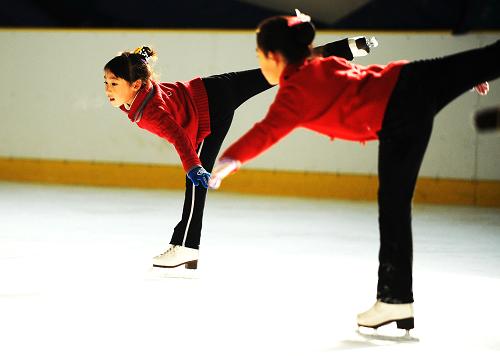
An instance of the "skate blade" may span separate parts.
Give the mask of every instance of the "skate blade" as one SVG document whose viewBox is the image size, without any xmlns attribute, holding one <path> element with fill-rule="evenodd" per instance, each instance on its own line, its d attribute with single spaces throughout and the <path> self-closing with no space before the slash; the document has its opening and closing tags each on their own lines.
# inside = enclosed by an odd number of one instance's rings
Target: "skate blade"
<svg viewBox="0 0 500 356">
<path fill-rule="evenodd" d="M 174 278 L 183 279 L 200 279 L 199 271 L 196 269 L 188 269 L 181 265 L 181 266 L 173 268 L 150 267 L 146 273 L 146 279 L 170 279 Z"/>
<path fill-rule="evenodd" d="M 411 335 L 409 331 L 404 334 L 399 335 L 396 333 L 391 333 L 392 330 L 384 330 L 384 332 L 380 333 L 376 330 L 369 328 L 362 327 L 358 327 L 357 331 L 356 331 L 358 335 L 367 340 L 380 341 L 384 341 L 396 343 L 404 343 L 419 342 L 419 339 Z"/>
</svg>

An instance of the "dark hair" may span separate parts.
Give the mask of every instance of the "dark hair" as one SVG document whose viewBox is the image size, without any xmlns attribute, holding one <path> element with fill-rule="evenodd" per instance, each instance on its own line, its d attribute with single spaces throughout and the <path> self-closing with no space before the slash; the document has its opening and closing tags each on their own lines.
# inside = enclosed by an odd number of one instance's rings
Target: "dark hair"
<svg viewBox="0 0 500 356">
<path fill-rule="evenodd" d="M 104 66 L 104 70 L 112 72 L 116 76 L 125 80 L 131 84 L 139 79 L 145 84 L 154 74 L 148 62 L 151 58 L 156 58 L 156 52 L 149 47 L 144 46 L 138 48 L 132 52 L 125 51 L 112 59 Z"/>
<path fill-rule="evenodd" d="M 275 16 L 262 21 L 257 28 L 257 47 L 266 54 L 271 51 L 278 51 L 284 56 L 288 63 L 297 63 L 302 61 L 311 55 L 311 50 L 310 46 L 315 36 L 315 29 L 313 24 L 309 21 L 300 21 L 296 17 L 284 16 Z"/>
</svg>

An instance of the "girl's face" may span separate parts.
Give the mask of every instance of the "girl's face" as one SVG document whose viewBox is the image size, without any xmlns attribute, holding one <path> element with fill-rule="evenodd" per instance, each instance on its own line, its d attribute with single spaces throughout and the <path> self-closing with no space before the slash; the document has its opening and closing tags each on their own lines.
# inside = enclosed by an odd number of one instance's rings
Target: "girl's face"
<svg viewBox="0 0 500 356">
<path fill-rule="evenodd" d="M 113 107 L 119 107 L 126 103 L 131 104 L 141 86 L 141 80 L 138 80 L 131 84 L 124 79 L 116 76 L 110 71 L 105 71 L 104 76 L 105 92 L 110 102 Z"/>
<path fill-rule="evenodd" d="M 286 66 L 286 62 L 283 57 L 277 52 L 267 52 L 267 56 L 261 49 L 257 48 L 257 56 L 261 70 L 264 76 L 268 82 L 272 85 L 278 84 L 281 74 Z"/>
</svg>

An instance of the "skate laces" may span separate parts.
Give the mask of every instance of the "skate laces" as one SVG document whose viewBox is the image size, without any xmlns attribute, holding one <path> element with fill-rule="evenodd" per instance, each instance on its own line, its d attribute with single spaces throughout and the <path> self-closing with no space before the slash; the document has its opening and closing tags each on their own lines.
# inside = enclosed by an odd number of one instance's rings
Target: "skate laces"
<svg viewBox="0 0 500 356">
<path fill-rule="evenodd" d="M 173 246 L 169 246 L 171 247 L 169 248 L 164 252 L 157 256 L 157 257 L 161 257 L 171 254 L 173 254 L 178 247 L 181 247 L 177 245 L 171 245 Z"/>
</svg>

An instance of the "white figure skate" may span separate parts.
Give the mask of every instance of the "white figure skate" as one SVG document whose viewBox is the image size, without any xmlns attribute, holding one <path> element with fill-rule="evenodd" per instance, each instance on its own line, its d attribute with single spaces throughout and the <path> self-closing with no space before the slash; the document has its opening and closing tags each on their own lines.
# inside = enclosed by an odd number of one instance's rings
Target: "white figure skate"
<svg viewBox="0 0 500 356">
<path fill-rule="evenodd" d="M 412 303 L 400 304 L 391 304 L 382 302 L 379 299 L 369 310 L 357 315 L 357 322 L 358 326 L 376 329 L 382 326 L 395 322 L 398 329 L 404 329 L 408 332 L 409 330 L 414 328 L 414 318 L 413 305 Z"/>
<path fill-rule="evenodd" d="M 163 253 L 153 258 L 153 267 L 168 268 L 173 268 L 178 267 L 184 265 L 186 269 L 197 269 L 197 265 L 199 253 L 200 252 L 196 249 L 186 247 L 177 245 L 170 245 L 170 247 Z"/>
</svg>

